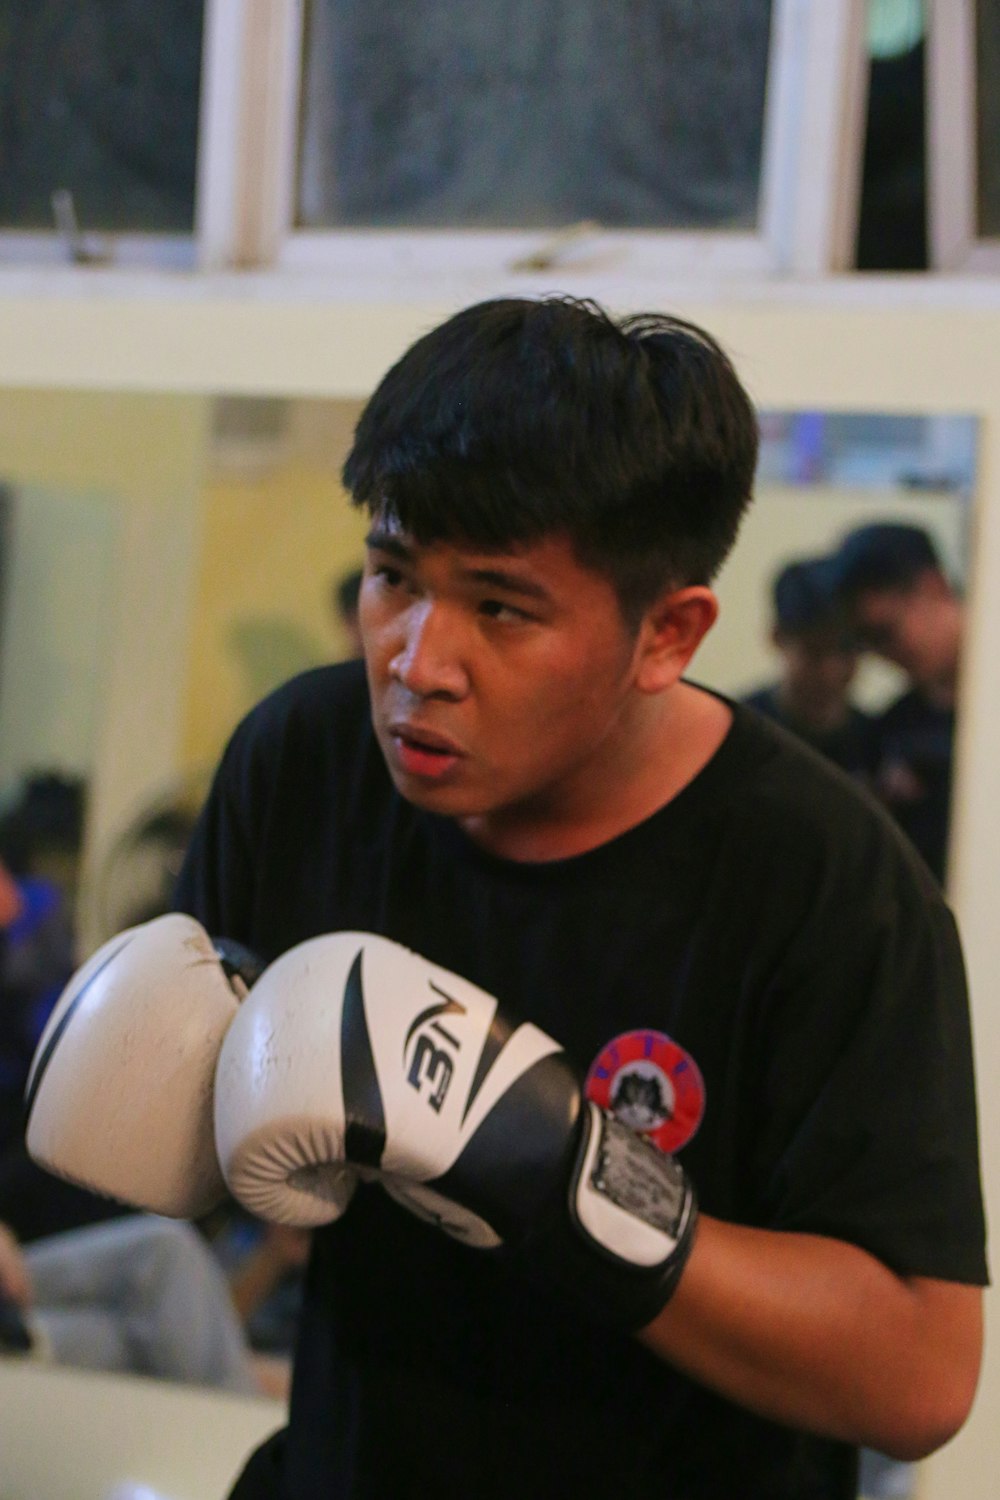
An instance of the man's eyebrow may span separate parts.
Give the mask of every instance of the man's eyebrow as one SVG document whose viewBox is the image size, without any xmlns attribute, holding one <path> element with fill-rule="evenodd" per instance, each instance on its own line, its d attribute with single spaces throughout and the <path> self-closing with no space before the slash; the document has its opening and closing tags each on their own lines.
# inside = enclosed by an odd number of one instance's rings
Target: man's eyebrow
<svg viewBox="0 0 1000 1500">
<path fill-rule="evenodd" d="M 411 560 L 413 556 L 413 548 L 405 543 L 396 533 L 390 530 L 373 527 L 364 538 L 366 547 L 384 552 L 403 561 Z"/>
<path fill-rule="evenodd" d="M 551 593 L 545 586 L 521 574 L 498 567 L 468 567 L 460 570 L 461 577 L 471 583 L 500 590 L 540 602 L 551 602 Z M 369 548 L 385 553 L 402 562 L 413 562 L 416 550 L 392 530 L 373 527 L 366 536 L 365 543 Z"/>
<path fill-rule="evenodd" d="M 539 583 L 522 575 L 497 568 L 470 568 L 463 570 L 463 576 L 480 585 L 497 589 L 541 602 L 548 602 L 552 599 L 549 590 Z"/>
</svg>

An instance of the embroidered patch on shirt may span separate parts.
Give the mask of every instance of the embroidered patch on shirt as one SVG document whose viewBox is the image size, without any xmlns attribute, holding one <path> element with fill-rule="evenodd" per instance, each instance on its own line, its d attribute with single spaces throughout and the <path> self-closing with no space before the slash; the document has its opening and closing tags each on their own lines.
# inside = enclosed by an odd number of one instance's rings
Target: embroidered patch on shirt
<svg viewBox="0 0 1000 1500">
<path fill-rule="evenodd" d="M 702 1075 L 692 1056 L 663 1032 L 640 1028 L 617 1036 L 604 1047 L 590 1067 L 585 1084 L 586 1096 L 637 1132 L 645 1135 L 665 1152 L 675 1153 L 694 1137 L 703 1118 L 705 1103 L 705 1088 Z"/>
</svg>

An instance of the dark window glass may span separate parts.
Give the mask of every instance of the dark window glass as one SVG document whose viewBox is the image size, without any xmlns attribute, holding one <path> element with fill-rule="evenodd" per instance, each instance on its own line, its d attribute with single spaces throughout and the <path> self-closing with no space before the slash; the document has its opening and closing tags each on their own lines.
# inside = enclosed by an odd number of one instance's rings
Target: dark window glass
<svg viewBox="0 0 1000 1500">
<path fill-rule="evenodd" d="M 304 226 L 544 227 L 593 218 L 609 226 L 753 229 L 758 213 L 771 0 L 500 0 L 460 5 L 440 0 L 314 0 L 309 11 L 298 218 Z"/>
<path fill-rule="evenodd" d="M 907 0 L 892 5 L 891 0 L 869 0 L 869 87 L 856 251 L 856 268 L 868 271 L 924 271 L 928 265 L 925 121 L 926 116 L 925 81 L 926 53 L 923 7 Z"/>
<path fill-rule="evenodd" d="M 995 0 L 976 0 L 976 82 L 978 235 L 985 238 L 1000 237 L 1000 103 L 1000 7 Z"/>
<path fill-rule="evenodd" d="M 53 228 L 52 192 L 64 189 L 72 193 L 80 226 L 110 231 L 190 231 L 193 226 L 203 0 L 0 0 L 0 227 L 32 229 Z"/>
</svg>

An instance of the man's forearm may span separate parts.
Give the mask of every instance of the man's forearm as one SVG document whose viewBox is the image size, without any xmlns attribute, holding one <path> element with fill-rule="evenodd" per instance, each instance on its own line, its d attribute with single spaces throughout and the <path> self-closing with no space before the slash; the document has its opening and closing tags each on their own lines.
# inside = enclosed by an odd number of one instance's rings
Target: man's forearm
<svg viewBox="0 0 1000 1500">
<path fill-rule="evenodd" d="M 922 1278 L 901 1278 L 858 1247 L 820 1236 L 749 1229 L 702 1216 L 691 1258 L 672 1301 L 640 1337 L 654 1352 L 732 1400 L 774 1420 L 911 1459 L 925 1456 L 951 1437 L 966 1418 L 975 1391 L 981 1352 L 981 1294 L 978 1288 Z"/>
</svg>

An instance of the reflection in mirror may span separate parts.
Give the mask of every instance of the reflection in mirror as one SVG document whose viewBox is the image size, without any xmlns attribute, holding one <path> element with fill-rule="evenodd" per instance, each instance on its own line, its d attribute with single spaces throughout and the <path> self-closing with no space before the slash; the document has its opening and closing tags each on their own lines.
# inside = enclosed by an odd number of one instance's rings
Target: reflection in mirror
<svg viewBox="0 0 1000 1500">
<path fill-rule="evenodd" d="M 189 824 L 227 737 L 242 714 L 269 689 L 299 670 L 355 651 L 337 591 L 362 557 L 363 520 L 346 504 L 337 478 L 361 404 L 343 401 L 235 397 L 201 398 L 181 414 L 177 398 L 118 398 L 112 415 L 76 395 L 50 398 L 40 430 L 60 446 L 60 399 L 66 404 L 68 431 L 92 421 L 139 432 L 144 478 L 101 475 L 108 490 L 148 487 L 146 451 L 171 453 L 182 478 L 190 474 L 191 539 L 168 553 L 160 542 L 156 568 L 182 616 L 166 660 L 144 642 L 136 615 L 114 616 L 130 570 L 123 541 L 124 509 L 98 494 L 88 473 L 42 484 L 17 480 L 9 489 L 0 664 L 0 795 L 9 806 L 30 776 L 52 773 L 81 785 L 100 764 L 107 766 L 103 804 L 90 821 L 83 901 L 89 945 L 163 901 Z M 975 450 L 975 422 L 961 417 L 764 412 L 756 498 L 735 551 L 718 580 L 722 616 L 700 650 L 692 676 L 737 698 L 775 684 L 787 655 L 775 640 L 774 582 L 781 567 L 796 559 L 828 555 L 851 528 L 879 520 L 926 528 L 959 600 L 966 571 Z M 881 715 L 909 686 L 906 666 L 890 661 L 869 627 L 864 649 L 850 665 L 849 702 L 865 715 Z M 891 801 L 917 802 L 916 783 L 930 774 L 930 725 L 910 728 L 924 755 L 922 767 L 866 766 Z M 131 724 L 121 706 L 130 686 L 147 698 L 153 681 L 161 685 L 153 717 L 174 716 L 151 742 L 147 720 Z M 157 744 L 159 769 L 119 799 L 112 794 L 132 763 L 145 764 L 142 754 Z M 132 507 L 133 553 L 153 547 L 151 515 Z M 180 505 L 182 484 L 173 474 L 161 506 Z M 105 691 L 111 678 L 125 684 L 116 706 L 109 706 Z M 938 703 L 945 720 L 953 705 Z"/>
<path fill-rule="evenodd" d="M 105 497 L 70 487 L 51 489 L 35 485 L 11 485 L 5 490 L 3 516 L 3 585 L 0 609 L 0 811 L 3 833 L 0 854 L 16 872 L 42 879 L 51 877 L 71 904 L 75 896 L 82 833 L 85 791 L 99 736 L 103 685 L 111 625 L 110 606 L 115 580 L 118 516 Z"/>
<path fill-rule="evenodd" d="M 885 803 L 941 881 L 946 877 L 953 744 L 975 461 L 975 421 L 966 417 L 805 413 L 764 413 L 756 499 L 735 550 L 718 579 L 721 619 L 699 652 L 696 675 L 705 682 L 770 713 L 862 780 Z"/>
<path fill-rule="evenodd" d="M 32 827 L 50 829 L 47 855 L 18 869 L 39 883 L 20 913 L 40 960 L 14 1037 L 8 1024 L 1 1043 L 8 1139 L 18 1130 L 22 1082 L 42 1018 L 71 959 L 72 927 L 52 924 L 40 894 L 54 885 L 65 894 L 80 957 L 126 925 L 163 909 L 212 770 L 237 720 L 264 694 L 294 672 L 355 653 L 340 588 L 363 557 L 364 518 L 347 506 L 338 478 L 361 403 L 277 398 L 82 397 L 80 393 L 21 393 L 2 423 L 8 452 L 17 449 L 14 433 L 32 431 L 7 478 L 0 620 L 0 820 L 8 839 L 2 851 L 17 863 L 17 808 L 33 785 Z M 695 661 L 691 677 L 736 698 L 751 697 L 810 737 L 802 705 L 820 706 L 823 734 L 850 719 L 863 727 L 858 763 L 852 766 L 919 842 L 930 831 L 940 844 L 924 851 L 943 868 L 957 671 L 974 480 L 975 422 L 957 417 L 765 412 L 757 495 L 734 553 L 716 582 L 723 612 Z M 844 592 L 843 538 L 872 523 L 918 528 L 933 545 L 936 563 L 892 576 L 892 588 Z M 802 601 L 776 619 L 774 581 L 791 563 L 822 559 L 823 628 L 802 627 Z M 73 904 L 83 793 L 89 792 L 80 899 Z M 50 830 L 70 830 L 61 867 Z"/>
<path fill-rule="evenodd" d="M 200 500 L 200 544 L 191 579 L 190 648 L 182 684 L 181 741 L 176 772 L 147 791 L 93 862 L 86 907 L 98 940 L 165 908 L 199 806 L 224 743 L 241 716 L 266 693 L 299 671 L 351 653 L 351 641 L 337 601 L 340 581 L 361 562 L 364 524 L 343 499 L 338 477 L 361 403 L 220 396 L 210 403 Z"/>
</svg>

